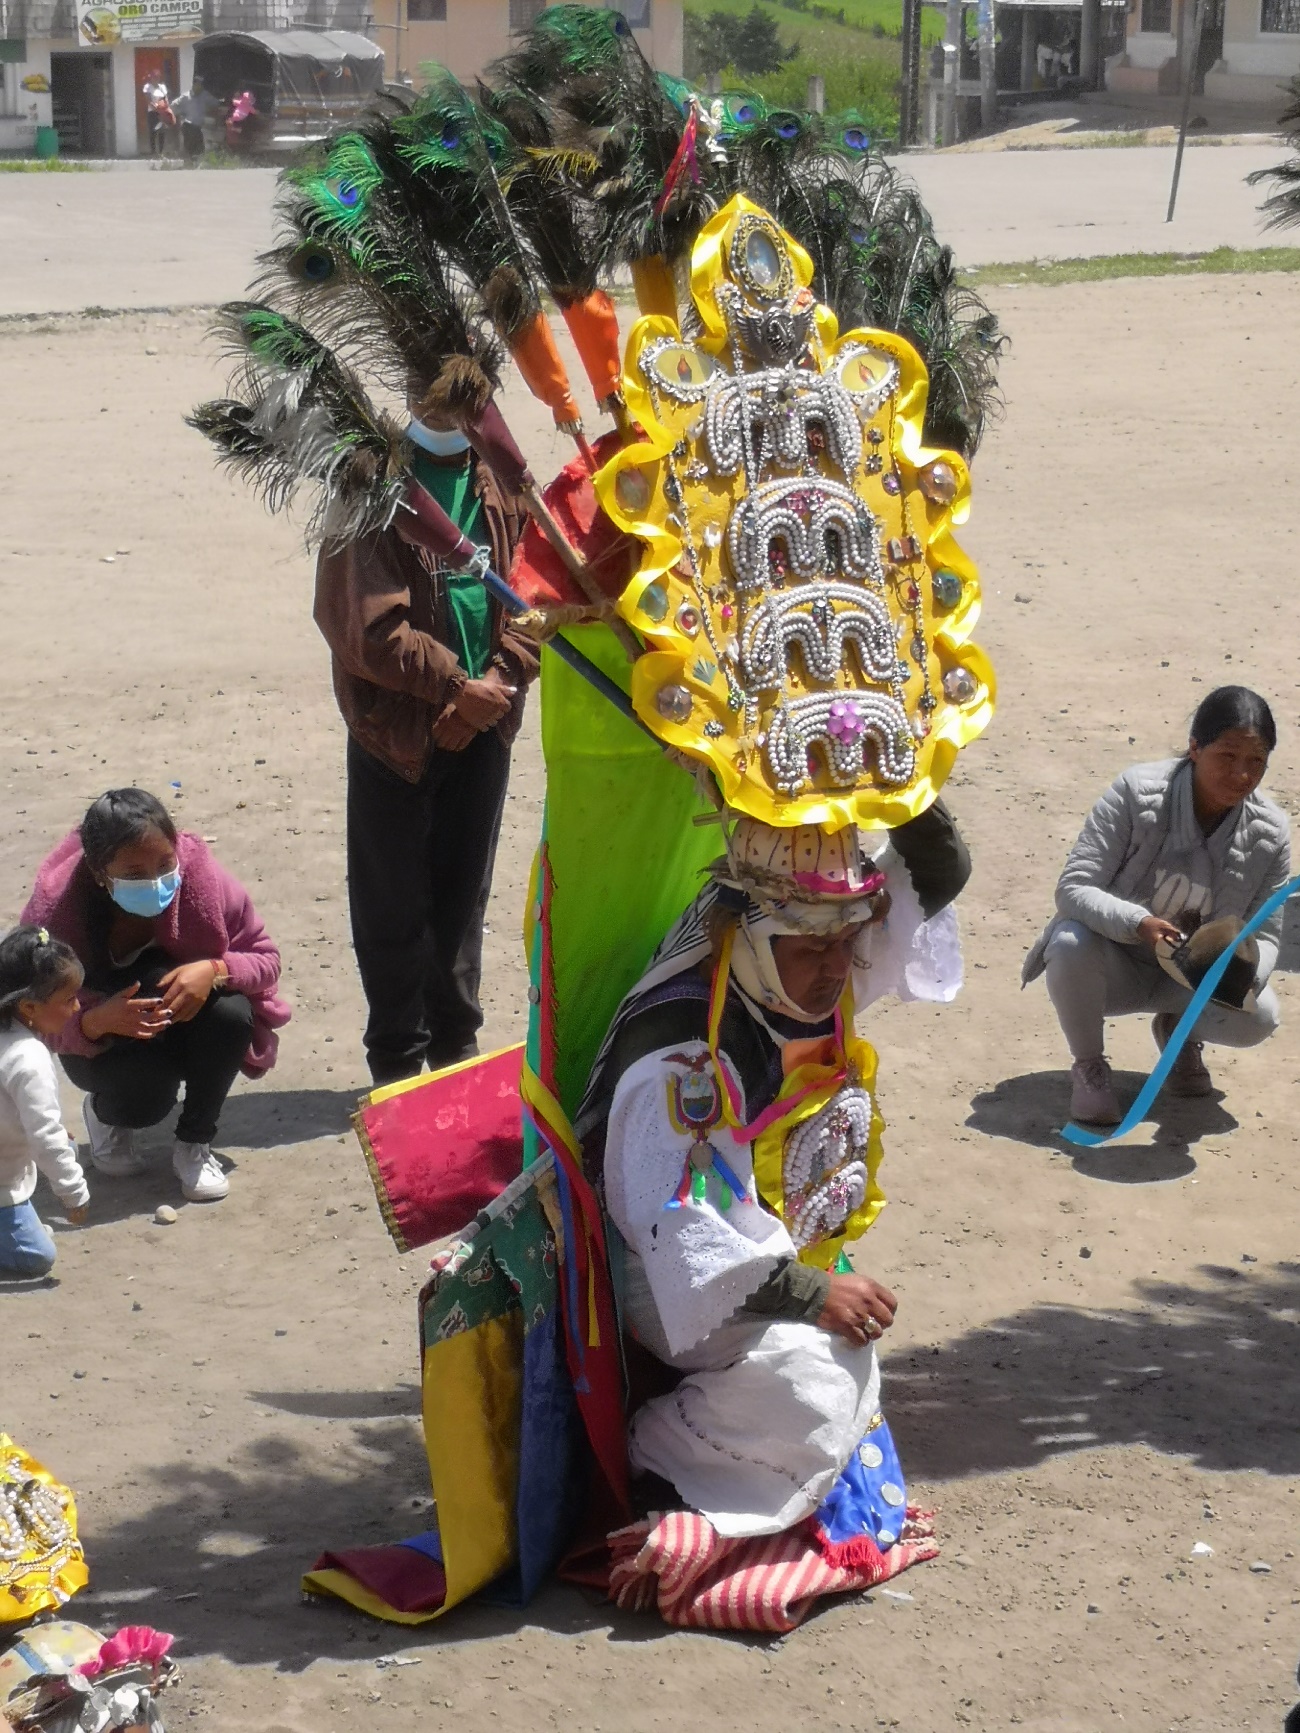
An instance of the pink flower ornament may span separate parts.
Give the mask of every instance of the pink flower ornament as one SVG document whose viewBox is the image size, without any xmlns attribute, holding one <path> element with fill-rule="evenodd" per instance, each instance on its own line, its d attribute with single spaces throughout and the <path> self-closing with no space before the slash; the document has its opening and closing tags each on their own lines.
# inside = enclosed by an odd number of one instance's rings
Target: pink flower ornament
<svg viewBox="0 0 1300 1733">
<path fill-rule="evenodd" d="M 96 1657 L 80 1666 L 77 1671 L 87 1678 L 96 1678 L 124 1667 L 145 1664 L 156 1668 L 174 1643 L 174 1636 L 147 1626 L 129 1626 L 121 1629 L 105 1641 Z"/>
<path fill-rule="evenodd" d="M 828 733 L 835 739 L 846 744 L 856 741 L 864 732 L 864 722 L 859 706 L 851 699 L 837 699 L 831 704 L 827 724 Z"/>
</svg>

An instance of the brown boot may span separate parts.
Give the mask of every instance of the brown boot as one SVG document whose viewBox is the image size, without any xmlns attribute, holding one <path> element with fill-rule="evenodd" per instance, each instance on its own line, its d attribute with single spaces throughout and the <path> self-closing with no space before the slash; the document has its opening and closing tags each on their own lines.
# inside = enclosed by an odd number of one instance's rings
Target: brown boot
<svg viewBox="0 0 1300 1733">
<path fill-rule="evenodd" d="M 1181 1097 L 1205 1097 L 1214 1092 L 1214 1084 L 1202 1057 L 1203 1043 L 1189 1039 L 1184 1044 L 1173 1064 L 1165 1085 L 1171 1094 Z M 1179 1020 L 1178 1014 L 1160 1013 L 1153 1018 L 1152 1032 L 1158 1048 L 1163 1052 Z"/>
</svg>

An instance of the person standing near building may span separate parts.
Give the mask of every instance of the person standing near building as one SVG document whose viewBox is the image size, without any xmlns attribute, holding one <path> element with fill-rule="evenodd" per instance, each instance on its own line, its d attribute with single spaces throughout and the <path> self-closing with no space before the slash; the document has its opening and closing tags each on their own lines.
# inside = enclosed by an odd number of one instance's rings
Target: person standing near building
<svg viewBox="0 0 1300 1733">
<path fill-rule="evenodd" d="M 353 944 L 369 1012 L 364 1041 L 371 1077 L 378 1086 L 454 1063 L 477 1053 L 483 926 L 510 766 L 510 748 L 522 722 L 525 688 L 539 670 L 537 647 L 506 624 L 501 609 L 476 579 L 447 570 L 392 528 L 319 556 L 313 617 L 332 651 L 334 691 L 348 732 L 347 864 Z M 470 539 L 488 548 L 495 570 L 506 572 L 521 529 L 521 505 L 503 491 L 460 434 L 413 422 L 409 431 L 419 450 L 415 475 Z"/>
<path fill-rule="evenodd" d="M 146 123 L 151 158 L 166 155 L 167 131 L 176 129 L 177 121 L 170 103 L 168 89 L 164 81 L 156 77 L 150 77 L 142 87 L 146 108 Z"/>
<path fill-rule="evenodd" d="M 205 148 L 205 129 L 219 105 L 206 90 L 201 76 L 194 76 L 190 91 L 181 95 L 172 106 L 173 112 L 181 127 L 181 138 L 183 153 L 187 161 L 195 163 L 203 156 Z"/>
</svg>

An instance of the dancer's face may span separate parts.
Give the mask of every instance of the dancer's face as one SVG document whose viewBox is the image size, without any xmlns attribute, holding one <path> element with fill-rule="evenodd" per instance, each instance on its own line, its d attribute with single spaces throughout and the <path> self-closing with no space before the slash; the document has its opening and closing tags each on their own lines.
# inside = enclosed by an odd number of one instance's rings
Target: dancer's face
<svg viewBox="0 0 1300 1733">
<path fill-rule="evenodd" d="M 772 940 L 773 955 L 782 985 L 788 998 L 810 1016 L 825 1017 L 834 1012 L 852 972 L 854 955 L 863 926 L 860 922 L 827 935 L 790 935 Z"/>
</svg>

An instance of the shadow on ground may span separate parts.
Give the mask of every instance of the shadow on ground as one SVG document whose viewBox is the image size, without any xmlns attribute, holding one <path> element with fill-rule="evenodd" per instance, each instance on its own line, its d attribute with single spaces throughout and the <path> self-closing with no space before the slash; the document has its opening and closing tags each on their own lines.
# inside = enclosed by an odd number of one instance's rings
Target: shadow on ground
<svg viewBox="0 0 1300 1733">
<path fill-rule="evenodd" d="M 349 1131 L 361 1091 L 314 1089 L 284 1090 L 267 1089 L 256 1085 L 231 1096 L 222 1113 L 220 1143 L 232 1148 L 263 1149 L 283 1147 L 330 1135 L 339 1135 Z"/>
<path fill-rule="evenodd" d="M 238 1663 L 268 1663 L 293 1672 L 323 1657 L 350 1659 L 502 1635 L 529 1623 L 566 1636 L 607 1629 L 617 1641 L 653 1641 L 669 1633 L 654 1617 L 618 1614 L 595 1596 L 553 1583 L 523 1611 L 476 1602 L 453 1610 L 446 1620 L 409 1630 L 369 1620 L 340 1603 L 300 1603 L 299 1578 L 323 1550 L 398 1540 L 428 1528 L 429 1482 L 412 1387 L 396 1392 L 253 1393 L 248 1400 L 331 1421 L 310 1449 L 276 1435 L 257 1438 L 222 1466 L 185 1458 L 158 1473 L 152 1509 L 115 1527 L 87 1524 L 86 1541 L 99 1589 L 86 1606 L 101 1621 L 148 1622 L 182 1633 L 177 1655 L 218 1654 Z M 1238 1267 L 1205 1267 L 1185 1284 L 1138 1283 L 1133 1311 L 1104 1313 L 1039 1305 L 970 1332 L 941 1347 L 888 1358 L 889 1417 L 911 1475 L 930 1481 L 1033 1467 L 1069 1450 L 1140 1443 L 1208 1470 L 1300 1474 L 1300 1363 L 1294 1349 L 1300 1314 L 1300 1263 L 1266 1269 L 1245 1261 Z"/>
<path fill-rule="evenodd" d="M 1276 967 L 1280 971 L 1295 972 L 1300 969 L 1300 898 L 1293 898 L 1284 903 L 1283 920 L 1283 930 Z"/>
<path fill-rule="evenodd" d="M 227 1099 L 214 1147 L 235 1185 L 241 1162 L 237 1151 L 277 1151 L 327 1136 L 348 1135 L 359 1095 L 352 1090 L 265 1090 L 255 1088 Z M 91 1189 L 91 1226 L 137 1217 L 149 1217 L 161 1202 L 176 1208 L 210 1208 L 214 1205 L 186 1205 L 170 1162 L 177 1110 L 173 1110 L 164 1120 L 135 1134 L 136 1146 L 148 1163 L 145 1173 L 125 1179 L 106 1179 L 87 1167 Z M 43 1217 L 57 1234 L 62 1231 L 62 1207 L 45 1192 L 41 1200 Z M 89 1161 L 84 1139 L 79 1147 L 83 1164 Z"/>
<path fill-rule="evenodd" d="M 1160 1182 L 1184 1177 L 1196 1168 L 1191 1146 L 1203 1139 L 1224 1136 L 1239 1125 L 1217 1096 L 1191 1100 L 1159 1095 L 1143 1123 L 1155 1128 L 1150 1144 L 1083 1149 L 1065 1142 L 1059 1131 L 1070 1119 L 1070 1079 L 1068 1071 L 1060 1070 L 1014 1076 L 973 1097 L 966 1126 L 986 1134 L 1068 1154 L 1078 1172 L 1096 1179 L 1128 1184 Z M 1121 1105 L 1133 1100 L 1146 1078 L 1138 1073 L 1115 1071 L 1113 1080 Z"/>
<path fill-rule="evenodd" d="M 281 1436 L 256 1439 L 222 1467 L 184 1459 L 158 1473 L 150 1511 L 113 1529 L 83 1523 L 83 1538 L 94 1567 L 93 1592 L 77 1600 L 94 1623 L 145 1622 L 178 1633 L 176 1656 L 219 1655 L 239 1664 L 267 1664 L 298 1672 L 323 1657 L 366 1661 L 382 1654 L 509 1634 L 527 1623 L 567 1636 L 614 1627 L 628 1640 L 647 1640 L 668 1634 L 655 1620 L 615 1612 L 597 1597 L 553 1582 L 525 1610 L 476 1602 L 453 1609 L 446 1619 L 411 1629 L 367 1618 L 339 1601 L 302 1601 L 299 1579 L 323 1551 L 399 1540 L 428 1530 L 431 1508 L 429 1474 L 418 1423 L 402 1416 L 365 1422 L 341 1418 L 320 1447 L 308 1452 Z M 392 1392 L 323 1395 L 309 1412 L 382 1412 Z M 296 1397 L 260 1392 L 249 1399 L 296 1410 Z M 404 1410 L 414 1406 L 409 1391 L 398 1396 Z"/>
<path fill-rule="evenodd" d="M 1031 1467 L 1062 1451 L 1139 1443 L 1207 1470 L 1300 1474 L 1300 1431 L 1294 1419 L 1300 1399 L 1300 1359 L 1295 1352 L 1300 1314 L 1300 1264 L 1282 1264 L 1266 1271 L 1245 1260 L 1240 1266 L 1202 1266 L 1195 1283 L 1135 1283 L 1140 1309 L 1101 1313 L 1061 1306 L 1038 1306 L 979 1328 L 941 1347 L 888 1358 L 886 1369 L 890 1422 L 910 1473 L 924 1479 L 951 1479 L 974 1473 Z"/>
</svg>

